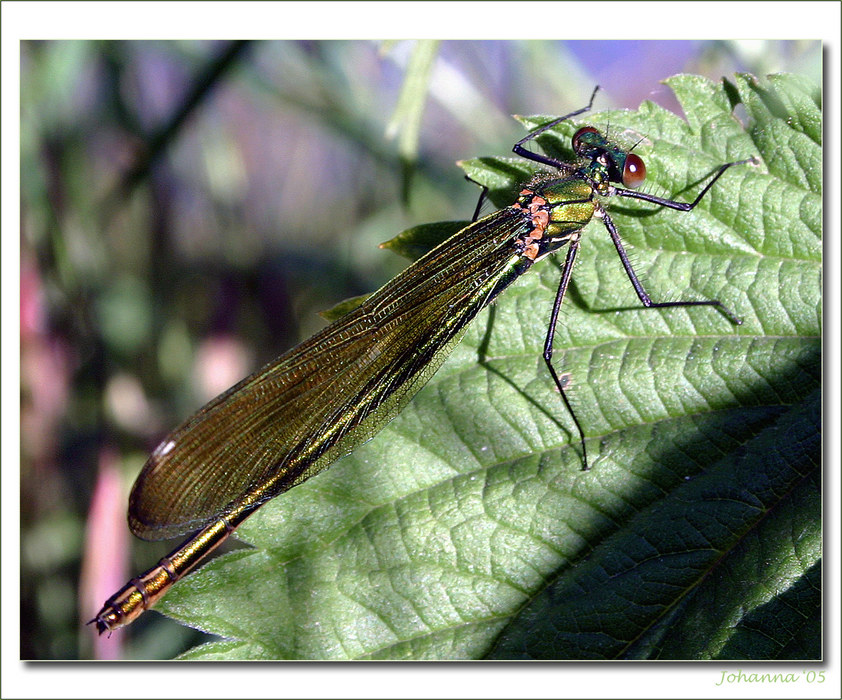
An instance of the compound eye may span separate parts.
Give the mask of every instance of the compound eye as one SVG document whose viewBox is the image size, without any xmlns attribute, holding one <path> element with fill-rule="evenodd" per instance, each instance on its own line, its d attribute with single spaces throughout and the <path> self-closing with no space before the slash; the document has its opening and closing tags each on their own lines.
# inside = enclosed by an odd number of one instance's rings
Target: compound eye
<svg viewBox="0 0 842 700">
<path fill-rule="evenodd" d="M 642 185 L 646 176 L 646 168 L 642 158 L 634 154 L 628 154 L 626 157 L 623 171 L 622 180 L 624 186 L 631 189 L 636 189 Z"/>
<path fill-rule="evenodd" d="M 588 144 L 586 142 L 589 140 L 586 135 L 594 134 L 599 135 L 599 131 L 594 127 L 590 126 L 586 126 L 579 129 L 574 135 L 572 139 L 572 147 L 577 154 L 581 155 Z M 585 141 L 583 144 L 583 136 Z"/>
</svg>

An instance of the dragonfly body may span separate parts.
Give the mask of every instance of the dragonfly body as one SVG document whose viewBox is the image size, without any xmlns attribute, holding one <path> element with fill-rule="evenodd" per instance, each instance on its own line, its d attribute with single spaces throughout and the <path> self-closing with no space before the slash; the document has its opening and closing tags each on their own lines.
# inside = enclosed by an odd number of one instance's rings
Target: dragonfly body
<svg viewBox="0 0 842 700">
<path fill-rule="evenodd" d="M 582 209 L 594 212 L 594 202 L 554 205 L 547 197 L 567 194 L 571 181 L 549 180 L 524 189 L 517 203 L 467 226 L 407 269 L 343 317 L 214 399 L 161 443 L 151 455 L 130 496 L 130 527 L 137 536 L 163 539 L 195 530 L 222 514 L 235 518 L 315 474 L 344 454 L 349 453 L 395 416 L 440 366 L 475 315 L 541 257 L 557 249 L 580 231 Z M 573 181 L 574 191 L 591 192 Z M 200 487 L 212 478 L 215 489 Z"/>
<path fill-rule="evenodd" d="M 131 581 L 108 602 L 96 619 L 105 630 L 122 626 L 153 605 L 170 586 L 200 562 L 190 556 L 197 546 L 210 552 L 263 503 L 311 477 L 370 438 L 402 408 L 438 369 L 476 315 L 538 260 L 568 242 L 591 217 L 595 208 L 592 189 L 579 179 L 540 179 L 523 190 L 517 202 L 464 228 L 407 269 L 343 317 L 214 399 L 167 437 L 150 456 L 130 495 L 129 523 L 133 534 L 148 539 L 163 539 L 205 528 L 143 575 Z"/>
<path fill-rule="evenodd" d="M 601 196 L 631 196 L 680 209 L 692 208 L 731 163 L 722 167 L 692 205 L 636 194 L 611 183 L 636 187 L 646 173 L 640 158 L 610 145 L 593 127 L 583 127 L 573 139 L 574 149 L 586 162 L 576 167 L 532 153 L 516 143 L 515 152 L 555 168 L 553 173 L 538 176 L 524 186 L 514 204 L 471 223 L 424 256 L 344 316 L 213 400 L 169 435 L 150 456 L 130 495 L 129 524 L 134 534 L 146 539 L 162 539 L 200 531 L 145 573 L 131 581 L 107 601 L 94 620 L 100 633 L 126 625 L 155 603 L 177 581 L 196 566 L 263 503 L 315 475 L 377 433 L 433 375 L 462 336 L 470 321 L 537 261 L 567 245 L 568 250 L 546 340 L 544 358 L 565 406 L 570 410 L 579 431 L 586 465 L 585 437 L 552 364 L 552 342 L 557 316 L 575 261 L 582 229 L 596 216 L 604 221 L 630 278 L 645 307 L 713 305 L 733 317 L 717 300 L 653 303 L 635 277 L 610 217 L 600 204 Z M 562 120 L 556 120 L 526 138 L 532 137 Z"/>
</svg>

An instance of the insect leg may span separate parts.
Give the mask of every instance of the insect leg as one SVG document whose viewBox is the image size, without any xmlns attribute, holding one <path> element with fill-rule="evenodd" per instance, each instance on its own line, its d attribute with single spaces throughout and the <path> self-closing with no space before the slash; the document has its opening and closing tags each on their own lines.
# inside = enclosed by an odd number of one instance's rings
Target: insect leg
<svg viewBox="0 0 842 700">
<path fill-rule="evenodd" d="M 613 194 L 624 197 L 632 198 L 656 204 L 680 211 L 689 211 L 694 208 L 724 172 L 733 166 L 757 162 L 753 157 L 749 159 L 727 163 L 721 166 L 692 203 L 680 202 L 662 198 L 641 192 L 619 188 L 614 189 Z"/>
<path fill-rule="evenodd" d="M 533 161 L 556 168 L 565 169 L 570 166 L 562 162 L 544 155 L 531 151 L 523 147 L 524 143 L 535 138 L 544 132 L 562 122 L 585 112 L 590 111 L 596 94 L 599 89 L 598 84 L 594 89 L 587 106 L 556 119 L 534 130 L 518 141 L 513 147 L 513 152 L 520 156 Z"/>
<path fill-rule="evenodd" d="M 481 188 L 481 192 L 471 220 L 472 223 L 477 221 L 483 204 L 489 190 L 488 187 L 478 182 L 466 174 L 465 179 Z"/>
<path fill-rule="evenodd" d="M 570 242 L 549 322 L 543 352 L 543 358 L 564 404 L 571 415 L 579 434 L 582 447 L 584 470 L 589 470 L 585 440 L 585 435 L 581 425 L 571 405 L 564 389 L 567 383 L 566 379 L 560 378 L 552 363 L 553 344 L 558 316 L 571 275 L 575 260 L 579 247 L 579 237 L 573 237 Z"/>
<path fill-rule="evenodd" d="M 628 277 L 644 307 L 653 308 L 685 307 L 696 306 L 714 306 L 735 325 L 741 325 L 742 321 L 718 300 L 679 301 L 667 302 L 654 302 L 648 294 L 634 271 L 616 228 L 608 213 L 602 210 L 601 215 L 603 222 L 609 233 Z"/>
</svg>

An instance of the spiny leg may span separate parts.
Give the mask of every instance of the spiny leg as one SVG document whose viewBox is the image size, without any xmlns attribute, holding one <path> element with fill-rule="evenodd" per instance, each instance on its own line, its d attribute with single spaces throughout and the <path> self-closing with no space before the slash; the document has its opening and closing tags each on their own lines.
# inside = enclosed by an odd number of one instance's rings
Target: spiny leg
<svg viewBox="0 0 842 700">
<path fill-rule="evenodd" d="M 573 117 L 591 110 L 595 96 L 599 89 L 598 84 L 594 89 L 587 106 L 581 108 L 559 118 L 555 119 L 531 132 L 517 142 L 513 147 L 513 152 L 520 156 L 530 160 L 557 168 L 564 169 L 571 167 L 568 164 L 541 154 L 531 151 L 523 147 L 523 144 L 534 139 L 541 134 L 562 122 L 567 120 Z"/>
<path fill-rule="evenodd" d="M 567 170 L 571 168 L 569 164 L 529 150 L 523 147 L 524 143 L 534 139 L 541 134 L 568 119 L 591 110 L 596 95 L 600 85 L 596 85 L 593 91 L 587 106 L 574 111 L 553 120 L 537 128 L 515 143 L 512 149 L 514 153 L 529 160 L 563 170 Z M 476 221 L 479 217 L 480 210 L 489 190 L 488 187 L 474 180 L 470 176 L 465 175 L 466 179 L 482 188 L 481 192 L 472 220 Z"/>
<path fill-rule="evenodd" d="M 731 166 L 757 162 L 755 158 L 750 158 L 744 160 L 726 163 L 721 166 L 707 184 L 697 196 L 693 202 L 689 203 L 675 201 L 636 191 L 620 188 L 614 188 L 612 194 L 624 197 L 636 199 L 656 204 L 680 211 L 691 211 L 696 206 L 715 183 Z"/>
<path fill-rule="evenodd" d="M 464 176 L 466 180 L 481 188 L 481 192 L 471 220 L 472 223 L 478 220 L 481 209 L 489 190 L 488 186 L 481 184 L 466 174 Z"/>
<path fill-rule="evenodd" d="M 568 398 L 564 389 L 568 382 L 566 376 L 559 376 L 552 362 L 554 337 L 559 313 L 567 287 L 569 283 L 576 256 L 579 248 L 579 238 L 572 238 L 570 242 L 549 322 L 543 352 L 543 358 L 563 402 L 572 417 L 579 434 L 582 448 L 583 464 L 583 470 L 589 470 L 585 440 L 585 435 L 579 420 Z"/>
<path fill-rule="evenodd" d="M 673 301 L 669 302 L 654 302 L 643 287 L 634 270 L 623 245 L 616 227 L 607 212 L 602 210 L 601 215 L 603 222 L 609 233 L 628 277 L 644 307 L 651 308 L 685 307 L 700 306 L 714 306 L 735 325 L 741 325 L 742 321 L 734 313 L 718 300 Z"/>
</svg>

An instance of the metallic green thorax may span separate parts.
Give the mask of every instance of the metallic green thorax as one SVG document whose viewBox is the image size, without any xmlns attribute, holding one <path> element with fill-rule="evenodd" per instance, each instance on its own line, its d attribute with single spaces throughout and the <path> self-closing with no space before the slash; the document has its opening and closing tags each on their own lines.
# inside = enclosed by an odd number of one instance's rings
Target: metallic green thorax
<svg viewBox="0 0 842 700">
<path fill-rule="evenodd" d="M 531 214 L 528 225 L 532 227 L 532 233 L 524 239 L 524 256 L 534 261 L 556 251 L 578 233 L 593 217 L 599 206 L 594 197 L 594 189 L 588 181 L 576 175 L 563 178 L 540 176 L 534 180 L 521 191 L 519 200 L 512 208 L 525 210 Z"/>
</svg>

